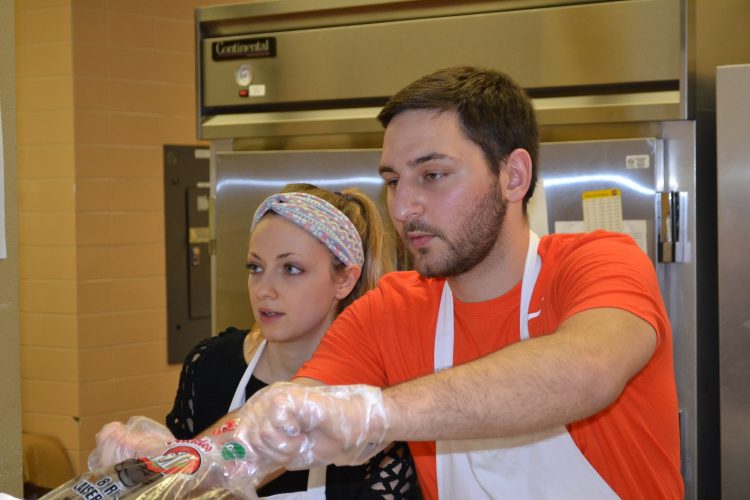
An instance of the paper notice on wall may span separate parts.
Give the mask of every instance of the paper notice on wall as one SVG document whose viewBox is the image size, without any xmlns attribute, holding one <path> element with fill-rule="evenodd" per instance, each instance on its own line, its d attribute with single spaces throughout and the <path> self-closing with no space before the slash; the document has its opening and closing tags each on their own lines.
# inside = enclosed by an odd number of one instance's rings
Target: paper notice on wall
<svg viewBox="0 0 750 500">
<path fill-rule="evenodd" d="M 4 157 L 2 117 L 2 107 L 0 102 L 0 259 L 7 259 L 5 222 L 4 181 Z"/>
<path fill-rule="evenodd" d="M 623 232 L 623 226 L 621 194 L 619 189 L 614 188 L 610 189 L 582 192 L 582 199 L 585 230 L 588 232 L 597 229 L 602 229 L 614 232 Z"/>
</svg>

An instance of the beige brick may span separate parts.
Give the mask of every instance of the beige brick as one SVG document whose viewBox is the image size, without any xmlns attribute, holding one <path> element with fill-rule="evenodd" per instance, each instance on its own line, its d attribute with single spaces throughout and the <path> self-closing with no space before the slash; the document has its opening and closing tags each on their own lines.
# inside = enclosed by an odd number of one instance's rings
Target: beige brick
<svg viewBox="0 0 750 500">
<path fill-rule="evenodd" d="M 161 144 L 159 136 L 157 134 L 158 121 L 156 115 L 144 114 L 134 114 L 112 113 L 110 116 L 110 131 L 111 141 L 113 144 L 128 145 L 156 145 Z"/>
<path fill-rule="evenodd" d="M 104 179 L 110 177 L 112 169 L 111 170 L 110 163 L 117 150 L 109 146 L 93 144 L 78 144 L 76 148 L 76 164 L 77 176 L 79 180 L 93 178 Z"/>
<path fill-rule="evenodd" d="M 159 2 L 155 2 L 151 0 L 109 0 L 109 10 L 112 12 L 122 12 L 137 13 L 145 15 L 157 15 L 159 12 Z"/>
<path fill-rule="evenodd" d="M 108 280 L 82 280 L 78 282 L 78 310 L 81 314 L 104 313 L 112 311 L 115 306 L 114 301 L 114 286 L 112 281 Z"/>
<path fill-rule="evenodd" d="M 107 279 L 112 278 L 116 271 L 115 261 L 113 259 L 113 250 L 111 246 L 80 246 L 77 250 L 77 277 L 81 280 L 86 280 Z"/>
<path fill-rule="evenodd" d="M 123 378 L 119 378 L 115 380 L 117 398 L 117 402 L 120 408 L 124 409 L 131 408 L 140 408 L 161 405 L 165 403 L 162 399 L 162 394 L 160 388 L 160 374 Z"/>
<path fill-rule="evenodd" d="M 110 142 L 110 135 L 109 131 L 110 123 L 110 118 L 106 111 L 77 111 L 75 118 L 75 135 L 77 143 L 82 144 L 106 144 Z"/>
<path fill-rule="evenodd" d="M 113 347 L 105 347 L 103 348 L 84 348 L 79 351 L 80 373 L 80 382 L 104 381 L 111 380 L 115 375 L 115 359 Z"/>
<path fill-rule="evenodd" d="M 21 280 L 20 285 L 20 303 L 22 312 L 41 313 L 74 314 L 77 310 L 76 297 L 75 293 L 76 285 L 75 281 L 69 280 L 44 281 L 34 280 Z"/>
<path fill-rule="evenodd" d="M 155 80 L 170 83 L 183 84 L 194 80 L 195 76 L 195 57 L 193 51 L 184 53 L 164 52 L 155 53 L 154 56 L 159 62 L 154 72 Z"/>
<path fill-rule="evenodd" d="M 23 379 L 29 380 L 65 382 L 76 383 L 78 379 L 78 352 L 74 349 L 24 346 L 21 350 L 21 374 Z"/>
<path fill-rule="evenodd" d="M 107 43 L 111 46 L 118 46 L 136 48 L 151 48 L 155 46 L 155 42 L 157 29 L 157 22 L 161 23 L 156 17 L 145 15 L 146 13 L 142 11 L 135 14 L 111 11 L 107 15 Z"/>
<path fill-rule="evenodd" d="M 113 241 L 116 244 L 164 243 L 164 227 L 163 214 L 160 212 L 131 212 L 129 213 L 112 213 Z"/>
<path fill-rule="evenodd" d="M 197 132 L 195 126 L 195 119 L 191 116 L 178 116 L 174 117 L 168 116 L 160 116 L 158 119 L 158 136 L 163 144 L 191 144 L 197 142 Z"/>
<path fill-rule="evenodd" d="M 73 179 L 29 179 L 19 181 L 19 210 L 25 212 L 71 212 L 75 211 L 75 189 Z"/>
<path fill-rule="evenodd" d="M 109 68 L 110 64 L 115 64 L 110 61 L 111 57 L 109 50 L 106 46 L 95 43 L 76 42 L 73 52 L 73 67 L 74 74 L 78 77 L 84 76 L 106 78 L 109 76 Z"/>
<path fill-rule="evenodd" d="M 112 154 L 110 160 L 110 164 L 113 178 L 149 178 L 162 179 L 163 175 L 163 149 L 161 145 L 153 145 L 151 146 L 145 146 L 131 147 L 121 146 L 112 149 Z"/>
<path fill-rule="evenodd" d="M 81 178 L 76 183 L 76 204 L 78 212 L 104 212 L 112 209 L 112 180 L 96 178 Z"/>
<path fill-rule="evenodd" d="M 165 308 L 166 304 L 164 280 L 159 277 L 148 277 L 146 278 L 132 278 L 120 279 L 113 281 L 112 291 L 113 301 L 113 310 L 118 311 L 130 311 L 148 309 L 158 309 Z"/>
<path fill-rule="evenodd" d="M 72 34 L 74 42 L 81 43 L 79 42 L 106 45 L 106 32 L 107 28 L 106 21 L 105 3 L 100 0 L 90 0 L 91 6 L 87 5 L 81 5 L 80 0 L 76 0 L 76 4 L 72 10 Z"/>
<path fill-rule="evenodd" d="M 31 346 L 76 349 L 78 345 L 77 333 L 78 321 L 76 314 L 21 313 L 20 317 L 21 345 Z"/>
<path fill-rule="evenodd" d="M 21 245 L 28 246 L 38 245 L 41 246 L 64 246 L 75 245 L 75 240 L 76 230 L 74 213 L 19 213 L 19 241 Z"/>
<path fill-rule="evenodd" d="M 76 218 L 77 222 L 76 233 L 77 241 L 80 246 L 93 245 L 107 245 L 112 243 L 114 239 L 113 234 L 113 219 L 112 215 L 108 213 L 91 212 L 89 213 L 79 213 Z"/>
<path fill-rule="evenodd" d="M 62 382 L 29 380 L 22 379 L 21 383 L 22 395 L 22 407 L 25 412 L 38 413 L 47 413 L 73 416 L 78 414 L 79 388 L 78 384 Z"/>
<path fill-rule="evenodd" d="M 186 116 L 193 117 L 195 112 L 195 88 L 193 83 L 160 83 L 156 85 L 154 90 L 158 103 L 154 109 L 160 113 L 170 115 Z M 195 129 L 195 121 L 193 126 Z"/>
<path fill-rule="evenodd" d="M 28 78 L 18 81 L 16 91 L 17 105 L 17 109 L 23 112 L 27 111 L 73 109 L 73 82 L 71 76 L 58 76 L 60 77 L 36 78 Z"/>
<path fill-rule="evenodd" d="M 113 348 L 115 369 L 115 376 L 119 378 L 153 374 L 162 372 L 167 365 L 166 346 L 164 342 L 148 342 L 150 343 L 127 344 Z"/>
<path fill-rule="evenodd" d="M 132 210 L 143 211 L 163 211 L 164 207 L 163 182 L 159 179 L 121 179 L 112 182 L 111 189 L 111 193 L 112 209 L 116 211 L 128 211 Z"/>
<path fill-rule="evenodd" d="M 65 144 L 63 145 L 45 145 L 23 146 L 18 148 L 18 174 L 20 179 L 57 178 L 73 178 L 75 175 L 75 153 L 73 144 Z"/>
<path fill-rule="evenodd" d="M 86 416 L 101 413 L 106 413 L 116 411 L 122 406 L 116 393 L 116 382 L 112 380 L 103 381 L 83 382 L 79 385 L 80 395 L 80 416 Z"/>
<path fill-rule="evenodd" d="M 129 245 L 122 245 L 111 247 L 113 262 L 118 264 L 112 268 L 112 277 L 152 277 L 156 276 L 161 277 L 165 277 L 165 251 L 164 244 L 155 244 Z"/>
<path fill-rule="evenodd" d="M 54 110 L 28 111 L 24 113 L 24 120 L 19 124 L 18 133 L 18 143 L 23 145 L 54 144 L 68 144 L 73 142 L 74 135 L 73 132 L 73 109 L 59 109 Z"/>
<path fill-rule="evenodd" d="M 110 109 L 115 112 L 154 114 L 160 112 L 162 105 L 161 100 L 162 96 L 160 89 L 166 85 L 157 82 L 124 80 L 112 80 L 110 86 L 111 92 Z"/>
<path fill-rule="evenodd" d="M 158 310 L 132 311 L 121 312 L 113 314 L 111 329 L 113 337 L 113 341 L 118 345 L 135 342 L 146 342 L 159 340 L 166 343 L 166 309 L 160 309 Z"/>
<path fill-rule="evenodd" d="M 154 53 L 153 49 L 145 49 L 125 47 L 108 47 L 108 55 L 107 70 L 110 77 L 114 79 L 122 79 L 142 81 L 151 81 L 158 80 L 156 74 L 161 71 L 159 67 L 163 62 L 158 55 Z"/>
<path fill-rule="evenodd" d="M 194 53 L 194 24 L 191 17 L 188 19 L 182 19 L 176 20 L 161 18 L 158 24 L 158 34 L 155 39 L 154 48 L 179 52 Z M 192 9 L 188 8 L 181 8 L 180 17 L 186 12 L 193 13 Z"/>
<path fill-rule="evenodd" d="M 113 345 L 113 315 L 110 313 L 102 313 L 98 314 L 81 314 L 78 318 L 78 339 L 81 349 L 85 348 L 111 346 Z"/>
<path fill-rule="evenodd" d="M 19 43 L 37 43 L 69 41 L 71 37 L 71 9 L 67 7 L 36 11 L 19 11 L 16 16 L 16 38 Z"/>
<path fill-rule="evenodd" d="M 72 280 L 76 278 L 76 248 L 73 246 L 24 246 L 20 248 L 20 277 L 23 279 L 53 279 Z"/>
<path fill-rule="evenodd" d="M 109 109 L 110 89 L 108 79 L 99 77 L 79 76 L 75 79 L 74 89 L 75 105 L 77 111 L 96 111 L 105 112 Z"/>
<path fill-rule="evenodd" d="M 71 5 L 71 0 L 23 0 L 17 2 L 16 5 L 17 11 L 22 12 L 54 9 Z"/>
<path fill-rule="evenodd" d="M 195 0 L 186 2 L 183 0 L 162 0 L 159 4 L 160 9 L 159 12 L 160 16 L 179 20 L 183 22 L 192 21 L 194 20 L 194 9 L 201 3 Z"/>
<path fill-rule="evenodd" d="M 16 78 L 21 80 L 26 78 L 64 76 L 70 76 L 73 72 L 72 46 L 70 42 L 52 42 L 54 43 L 34 44 L 28 45 L 22 44 L 16 45 Z"/>
</svg>

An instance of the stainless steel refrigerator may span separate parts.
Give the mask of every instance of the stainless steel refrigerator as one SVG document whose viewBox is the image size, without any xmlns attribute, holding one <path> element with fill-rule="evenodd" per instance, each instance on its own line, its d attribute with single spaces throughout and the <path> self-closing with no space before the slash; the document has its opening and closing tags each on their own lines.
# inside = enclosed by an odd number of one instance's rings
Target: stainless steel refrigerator
<svg viewBox="0 0 750 500">
<path fill-rule="evenodd" d="M 497 68 L 513 76 L 532 96 L 543 140 L 540 165 L 542 188 L 533 199 L 532 225 L 539 233 L 584 230 L 601 226 L 631 233 L 654 263 L 673 328 L 676 377 L 680 408 L 681 458 L 687 498 L 715 498 L 718 491 L 718 409 L 715 325 L 714 224 L 712 147 L 705 142 L 713 131 L 701 108 L 701 73 L 716 45 L 713 36 L 702 52 L 695 49 L 715 27 L 717 16 L 703 15 L 711 4 L 688 0 L 627 0 L 615 1 L 549 0 L 434 2 L 423 0 L 322 0 L 312 3 L 281 0 L 197 9 L 198 136 L 211 142 L 211 207 L 213 331 L 251 324 L 244 267 L 250 217 L 261 200 L 288 182 L 310 182 L 333 190 L 357 185 L 382 203 L 384 194 L 377 170 L 382 131 L 374 117 L 388 97 L 414 79 L 442 67 L 468 64 Z M 721 15 L 750 20 L 743 6 L 721 5 Z M 728 23 L 722 22 L 723 35 L 733 34 Z"/>
</svg>

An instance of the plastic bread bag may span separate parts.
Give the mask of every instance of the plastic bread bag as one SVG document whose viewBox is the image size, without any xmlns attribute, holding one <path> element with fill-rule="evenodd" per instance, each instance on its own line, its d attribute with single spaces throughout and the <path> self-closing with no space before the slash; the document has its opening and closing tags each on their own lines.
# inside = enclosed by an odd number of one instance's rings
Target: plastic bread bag
<svg viewBox="0 0 750 500">
<path fill-rule="evenodd" d="M 127 459 L 114 465 L 86 472 L 62 485 L 42 497 L 46 500 L 71 499 L 92 499 L 96 500 L 119 499 L 256 499 L 255 488 L 259 477 L 246 468 L 244 446 L 230 440 L 220 445 L 209 438 L 202 438 L 197 440 L 175 441 L 159 456 L 151 458 L 144 457 Z"/>
</svg>

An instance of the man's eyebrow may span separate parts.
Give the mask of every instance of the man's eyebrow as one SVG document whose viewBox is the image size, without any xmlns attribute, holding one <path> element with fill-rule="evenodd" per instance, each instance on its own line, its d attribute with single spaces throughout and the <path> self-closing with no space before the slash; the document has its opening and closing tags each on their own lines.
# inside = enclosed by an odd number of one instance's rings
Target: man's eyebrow
<svg viewBox="0 0 750 500">
<path fill-rule="evenodd" d="M 436 160 L 450 159 L 452 157 L 450 155 L 443 153 L 433 152 L 407 162 L 407 165 L 413 168 L 425 163 Z M 394 172 L 394 168 L 386 165 L 381 165 L 378 170 L 380 174 Z"/>
<path fill-rule="evenodd" d="M 450 158 L 450 156 L 443 153 L 433 152 L 410 161 L 406 164 L 411 167 L 415 167 L 427 162 L 437 160 L 441 160 Z"/>
</svg>

